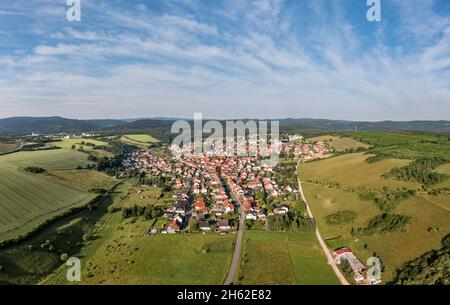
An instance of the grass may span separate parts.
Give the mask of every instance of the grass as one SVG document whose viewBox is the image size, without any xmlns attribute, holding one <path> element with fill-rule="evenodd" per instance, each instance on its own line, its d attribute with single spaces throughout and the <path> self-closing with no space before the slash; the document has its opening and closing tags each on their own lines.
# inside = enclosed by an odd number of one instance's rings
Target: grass
<svg viewBox="0 0 450 305">
<path fill-rule="evenodd" d="M 363 160 L 368 156 L 360 154 L 349 154 L 346 155 L 300 165 L 300 172 L 302 181 L 310 180 L 339 182 L 342 187 L 329 187 L 319 184 L 306 182 L 302 184 L 304 191 L 322 234 L 331 249 L 341 246 L 346 245 L 351 247 L 363 263 L 375 252 L 380 256 L 386 267 L 385 271 L 382 276 L 385 282 L 392 278 L 393 272 L 405 262 L 415 258 L 430 250 L 439 248 L 441 238 L 450 232 L 450 214 L 448 202 L 448 195 L 431 196 L 421 192 L 414 196 L 399 203 L 394 212 L 412 217 L 412 221 L 407 227 L 406 232 L 366 235 L 355 237 L 351 236 L 351 229 L 366 226 L 370 218 L 380 214 L 380 212 L 372 200 L 362 200 L 352 188 L 362 187 L 379 191 L 385 186 L 393 189 L 403 187 L 410 188 L 419 188 L 421 184 L 381 178 L 380 175 L 393 167 L 408 163 L 410 160 L 386 159 L 369 164 Z M 352 223 L 337 225 L 329 225 L 326 221 L 326 216 L 344 210 L 350 210 L 357 213 L 357 217 Z"/>
<path fill-rule="evenodd" d="M 145 148 L 147 148 L 150 144 L 159 142 L 159 140 L 149 135 L 143 134 L 132 134 L 130 135 L 125 135 L 121 137 L 120 138 L 121 141 L 125 143 Z"/>
<path fill-rule="evenodd" d="M 20 143 L 1 143 L 0 141 L 0 155 L 9 153 L 14 151 L 20 147 Z"/>
<path fill-rule="evenodd" d="M 333 148 L 338 152 L 344 151 L 347 149 L 356 149 L 360 147 L 364 148 L 368 148 L 371 146 L 367 144 L 348 137 L 342 137 L 327 135 L 324 136 L 321 136 L 308 139 L 308 140 L 313 141 L 322 141 L 326 142 Z"/>
<path fill-rule="evenodd" d="M 139 206 L 158 205 L 166 205 L 175 201 L 171 198 L 166 197 L 160 198 L 161 188 L 157 187 L 131 187 L 128 192 L 128 196 L 122 204 L 125 207 L 131 207 L 135 205 Z M 141 193 L 137 193 L 140 189 Z"/>
<path fill-rule="evenodd" d="M 70 256 L 78 254 L 82 245 L 82 238 L 84 234 L 94 232 L 102 227 L 102 220 L 105 215 L 108 206 L 115 203 L 117 199 L 121 196 L 123 189 L 128 189 L 120 185 L 114 189 L 112 195 L 103 197 L 98 203 L 98 208 L 91 211 L 87 209 L 81 211 L 54 222 L 45 227 L 40 233 L 18 244 L 0 249 L 0 264 L 5 268 L 0 274 L 0 282 L 15 284 L 36 284 L 45 278 L 64 263 L 60 260 L 60 253 L 68 253 Z M 51 252 L 47 249 L 43 249 L 39 246 L 47 240 L 50 240 L 55 247 L 55 251 Z M 35 250 L 29 250 L 29 246 L 33 246 Z"/>
<path fill-rule="evenodd" d="M 235 236 L 231 234 L 223 236 L 214 233 L 206 234 L 188 234 L 144 236 L 154 220 L 146 221 L 139 219 L 122 219 L 120 211 L 112 214 L 106 214 L 98 221 L 99 225 L 93 232 L 92 240 L 84 244 L 77 256 L 82 258 L 82 284 L 189 284 L 193 285 L 206 284 L 221 284 L 226 276 L 231 258 Z M 62 265 L 42 283 L 47 284 L 68 284 L 64 277 L 68 267 Z M 127 186 L 122 186 L 119 194 L 114 197 L 113 206 L 122 207 L 126 199 L 126 194 L 131 184 Z"/>
<path fill-rule="evenodd" d="M 130 135 L 125 135 L 125 137 L 131 140 L 136 142 L 147 143 L 154 143 L 159 142 L 159 140 L 149 135 L 145 134 L 132 134 Z"/>
<path fill-rule="evenodd" d="M 49 151 L 29 152 L 21 152 L 0 157 L 0 197 L 0 240 L 12 238 L 19 234 L 25 233 L 45 220 L 70 208 L 85 204 L 95 197 L 95 195 L 67 185 L 45 176 L 26 172 L 20 168 L 28 166 L 36 166 L 48 169 L 59 169 L 72 168 L 79 165 L 87 164 L 86 155 L 78 152 L 62 150 L 53 150 Z"/>
<path fill-rule="evenodd" d="M 113 178 L 103 173 L 93 170 L 55 170 L 45 173 L 46 177 L 47 176 L 58 180 L 65 184 L 87 191 L 94 188 L 103 189 L 110 189 L 117 181 Z"/>
<path fill-rule="evenodd" d="M 244 248 L 241 260 L 241 266 L 239 278 L 239 284 L 340 284 L 332 270 L 328 265 L 314 233 L 273 232 L 261 231 L 246 231 Z"/>
<path fill-rule="evenodd" d="M 108 143 L 93 139 L 89 138 L 75 139 L 69 139 L 61 138 L 59 142 L 53 142 L 49 143 L 49 145 L 56 146 L 65 149 L 71 149 L 74 144 L 77 150 L 78 149 L 82 146 L 84 150 L 91 150 L 94 148 L 85 144 L 81 144 L 81 142 L 94 144 L 97 146 L 104 146 L 108 145 Z"/>
<path fill-rule="evenodd" d="M 328 183 L 338 183 L 343 186 L 374 188 L 380 189 L 386 185 L 392 188 L 400 188 L 405 187 L 411 189 L 420 188 L 420 183 L 412 182 L 400 181 L 392 179 L 386 179 L 380 176 L 395 167 L 400 167 L 408 164 L 410 160 L 392 159 L 386 159 L 370 164 L 364 161 L 371 155 L 366 155 L 362 153 L 356 153 L 354 154 L 348 154 L 318 161 L 306 163 L 301 165 L 301 175 L 302 181 L 311 180 L 317 180 Z"/>
</svg>

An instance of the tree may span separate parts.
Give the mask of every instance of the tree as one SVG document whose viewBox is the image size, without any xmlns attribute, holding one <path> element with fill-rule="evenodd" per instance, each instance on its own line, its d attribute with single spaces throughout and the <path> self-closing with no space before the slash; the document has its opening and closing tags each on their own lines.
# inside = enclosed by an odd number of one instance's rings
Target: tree
<svg viewBox="0 0 450 305">
<path fill-rule="evenodd" d="M 60 257 L 61 261 L 65 262 L 65 260 L 66 262 L 68 258 L 68 254 L 66 253 L 62 253 Z"/>
<path fill-rule="evenodd" d="M 73 144 L 71 147 L 72 150 L 75 150 L 76 146 Z"/>
</svg>

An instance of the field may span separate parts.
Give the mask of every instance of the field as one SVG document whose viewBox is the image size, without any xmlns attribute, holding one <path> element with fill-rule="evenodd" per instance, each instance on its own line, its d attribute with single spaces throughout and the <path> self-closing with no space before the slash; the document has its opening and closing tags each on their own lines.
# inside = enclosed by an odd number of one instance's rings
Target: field
<svg viewBox="0 0 450 305">
<path fill-rule="evenodd" d="M 261 231 L 245 231 L 245 242 L 243 252 L 241 259 L 241 267 L 239 277 L 239 284 L 339 284 L 338 280 L 327 262 L 314 233 L 273 232 Z"/>
<path fill-rule="evenodd" d="M 371 146 L 367 144 L 348 137 L 342 137 L 327 135 L 323 136 L 321 136 L 307 139 L 313 141 L 323 141 L 328 143 L 328 145 L 335 149 L 338 152 L 344 151 L 347 149 L 356 149 L 360 147 L 364 148 L 368 148 Z"/>
<path fill-rule="evenodd" d="M 143 147 L 148 147 L 149 145 L 150 144 L 159 142 L 159 140 L 149 135 L 143 134 L 131 134 L 129 135 L 125 135 L 121 137 L 120 138 L 121 141 L 129 144 L 138 146 Z"/>
<path fill-rule="evenodd" d="M 112 214 L 105 214 L 98 222 L 91 241 L 85 243 L 77 256 L 83 257 L 82 266 L 82 279 L 81 284 L 189 284 L 193 285 L 208 284 L 221 284 L 227 273 L 233 249 L 233 243 L 235 236 L 231 234 L 223 236 L 216 234 L 184 234 L 170 235 L 162 234 L 151 236 L 144 235 L 155 220 L 145 221 L 141 219 L 122 219 L 120 211 Z M 65 275 L 67 268 L 63 265 L 46 279 L 42 284 L 66 284 Z M 130 185 L 121 186 L 113 201 L 114 207 L 121 207 L 126 199 L 125 195 Z"/>
<path fill-rule="evenodd" d="M 70 186 L 87 191 L 94 188 L 101 189 L 110 189 L 117 181 L 113 178 L 103 173 L 93 170 L 52 170 L 44 174 L 47 176 L 56 179 L 61 182 Z"/>
<path fill-rule="evenodd" d="M 164 197 L 160 198 L 161 188 L 157 187 L 131 187 L 128 192 L 127 198 L 123 201 L 122 206 L 125 207 L 131 207 L 135 205 L 139 206 L 156 205 L 165 205 L 171 203 L 174 201 L 172 198 Z"/>
<path fill-rule="evenodd" d="M 1 143 L 0 141 L 0 155 L 12 152 L 19 148 L 20 147 L 20 143 Z"/>
<path fill-rule="evenodd" d="M 412 217 L 412 221 L 407 227 L 406 232 L 399 232 L 384 234 L 377 233 L 355 237 L 351 236 L 351 229 L 366 226 L 370 218 L 380 214 L 379 209 L 372 200 L 363 200 L 352 188 L 362 187 L 380 192 L 384 186 L 394 189 L 403 187 L 410 188 L 420 188 L 420 184 L 381 178 L 380 175 L 393 167 L 408 163 L 408 160 L 392 159 L 384 159 L 368 165 L 364 160 L 367 156 L 360 154 L 350 154 L 300 165 L 300 174 L 303 181 L 302 185 L 311 208 L 317 220 L 320 231 L 331 249 L 345 245 L 350 246 L 356 253 L 363 263 L 375 252 L 380 256 L 385 265 L 385 271 L 382 276 L 384 281 L 391 279 L 393 272 L 405 262 L 415 258 L 430 250 L 439 248 L 441 238 L 450 232 L 450 223 L 449 196 L 444 194 L 437 196 L 431 196 L 419 191 L 417 195 L 398 203 L 395 213 Z M 326 216 L 342 210 L 350 210 L 357 213 L 356 219 L 352 223 L 334 225 L 326 223 Z M 340 187 L 330 187 L 316 182 L 325 182 L 340 182 Z"/>
<path fill-rule="evenodd" d="M 370 164 L 364 161 L 371 155 L 366 155 L 362 153 L 348 154 L 319 161 L 306 163 L 301 166 L 301 176 L 302 180 L 317 180 L 328 183 L 340 183 L 341 186 L 359 186 L 369 188 L 375 188 L 380 189 L 386 185 L 392 188 L 400 188 L 404 187 L 411 188 L 420 188 L 420 184 L 415 182 L 398 181 L 393 179 L 386 179 L 380 176 L 393 168 L 403 166 L 408 164 L 411 160 L 391 159 L 386 159 Z"/>
<path fill-rule="evenodd" d="M 91 144 L 95 144 L 95 146 L 103 146 L 108 145 L 108 143 L 89 138 L 75 139 L 68 139 L 62 138 L 58 140 L 62 140 L 59 142 L 52 142 L 48 144 L 50 145 L 60 147 L 64 149 L 71 149 L 74 144 L 77 150 L 78 149 L 82 146 L 84 150 L 91 150 L 94 148 L 91 146 L 87 145 L 85 145 L 89 143 Z M 85 144 L 81 144 L 81 142 L 87 143 Z"/>
<path fill-rule="evenodd" d="M 63 264 L 60 258 L 61 253 L 66 253 L 71 256 L 78 254 L 83 243 L 83 235 L 90 234 L 102 226 L 102 221 L 98 221 L 105 215 L 108 206 L 115 203 L 122 194 L 121 185 L 114 189 L 111 195 L 103 197 L 97 204 L 97 208 L 93 210 L 85 209 L 56 221 L 48 225 L 38 234 L 30 238 L 15 245 L 0 249 L 0 265 L 4 268 L 0 275 L 0 282 L 15 284 L 36 284 L 46 277 Z M 49 240 L 54 247 L 53 251 L 40 246 Z"/>
<path fill-rule="evenodd" d="M 86 155 L 80 152 L 64 150 L 50 150 L 52 151 L 22 152 L 6 155 L 0 157 L 0 197 L 0 236 L 0 240 L 7 239 L 28 231 L 48 218 L 72 207 L 83 205 L 90 201 L 95 195 L 64 184 L 48 177 L 42 175 L 29 173 L 20 168 L 30 166 L 36 166 L 48 169 L 68 169 L 87 164 Z"/>
</svg>

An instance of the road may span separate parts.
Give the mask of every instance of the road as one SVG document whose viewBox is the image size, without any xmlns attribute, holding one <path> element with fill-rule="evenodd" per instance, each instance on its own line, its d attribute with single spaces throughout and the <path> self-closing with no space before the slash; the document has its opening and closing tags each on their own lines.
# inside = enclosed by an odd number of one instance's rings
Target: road
<svg viewBox="0 0 450 305">
<path fill-rule="evenodd" d="M 331 266 L 336 275 L 340 281 L 342 285 L 349 285 L 349 283 L 338 267 L 333 257 L 325 243 L 318 229 L 317 224 L 316 226 L 316 236 L 318 240 L 327 259 L 328 264 Z M 308 215 L 310 218 L 314 218 L 311 210 L 305 196 L 303 191 L 299 174 L 299 168 L 300 160 L 297 164 L 297 171 L 298 189 L 301 197 L 304 202 L 305 202 Z"/>
<path fill-rule="evenodd" d="M 224 284 L 229 285 L 233 283 L 233 281 L 237 276 L 239 269 L 240 258 L 242 246 L 244 230 L 244 226 L 245 216 L 244 212 L 242 208 L 242 205 L 238 197 L 230 187 L 229 188 L 234 200 L 239 204 L 240 217 L 239 222 L 237 235 L 235 244 L 235 248 L 230 266 L 229 272 L 225 280 Z"/>
</svg>

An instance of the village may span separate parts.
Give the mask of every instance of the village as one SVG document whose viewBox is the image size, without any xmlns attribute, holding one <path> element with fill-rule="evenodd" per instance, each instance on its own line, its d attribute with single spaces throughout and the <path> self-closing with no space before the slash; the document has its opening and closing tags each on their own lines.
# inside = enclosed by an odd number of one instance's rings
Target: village
<svg viewBox="0 0 450 305">
<path fill-rule="evenodd" d="M 222 147 L 212 146 L 211 150 L 201 155 L 187 154 L 195 149 L 194 145 L 178 148 L 174 154 L 157 155 L 151 150 L 133 152 L 123 163 L 125 168 L 140 171 L 151 177 L 165 176 L 170 178 L 171 182 L 173 203 L 166 207 L 164 217 L 168 219 L 168 223 L 164 229 L 150 228 L 150 234 L 169 234 L 195 232 L 215 232 L 224 233 L 236 230 L 240 219 L 239 209 L 242 209 L 245 220 L 264 223 L 267 217 L 273 215 L 285 215 L 289 212 L 290 206 L 282 201 L 273 199 L 293 197 L 297 198 L 296 182 L 281 184 L 277 181 L 280 176 L 272 165 L 262 162 L 262 158 L 257 156 L 249 156 L 250 147 L 255 147 L 262 156 L 270 155 L 271 147 L 267 146 L 263 149 L 261 145 L 255 145 L 246 139 L 239 140 L 234 143 L 235 155 L 227 154 Z M 303 136 L 291 136 L 281 142 L 281 152 L 293 155 L 295 159 L 306 161 L 326 156 L 329 151 L 323 142 L 310 143 L 303 141 Z M 267 206 L 268 200 L 274 204 Z"/>
</svg>

